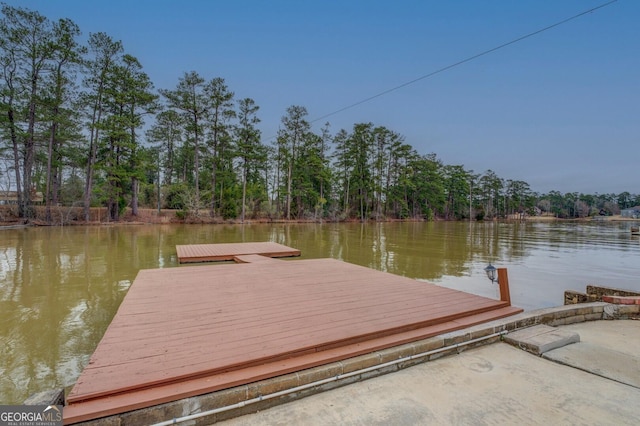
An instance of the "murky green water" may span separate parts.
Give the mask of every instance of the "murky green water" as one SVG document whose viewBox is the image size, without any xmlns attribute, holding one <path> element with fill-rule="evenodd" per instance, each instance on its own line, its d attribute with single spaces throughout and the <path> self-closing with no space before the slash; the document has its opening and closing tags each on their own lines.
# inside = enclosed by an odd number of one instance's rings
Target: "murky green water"
<svg viewBox="0 0 640 426">
<path fill-rule="evenodd" d="M 241 225 L 187 226 L 159 225 L 7 229 L 0 232 L 0 404 L 19 403 L 34 392 L 73 384 L 95 348 L 140 269 L 196 266 L 178 266 L 174 245 L 222 242 L 273 241 L 301 249 L 304 258 L 330 257 L 490 297 L 497 297 L 497 287 L 487 280 L 482 269 L 490 262 L 509 269 L 512 304 L 528 309 L 562 305 L 564 289 L 583 290 L 590 282 L 640 291 L 638 272 L 640 257 L 640 237 L 630 235 L 629 228 L 639 223 L 577 223 L 432 223 Z"/>
</svg>

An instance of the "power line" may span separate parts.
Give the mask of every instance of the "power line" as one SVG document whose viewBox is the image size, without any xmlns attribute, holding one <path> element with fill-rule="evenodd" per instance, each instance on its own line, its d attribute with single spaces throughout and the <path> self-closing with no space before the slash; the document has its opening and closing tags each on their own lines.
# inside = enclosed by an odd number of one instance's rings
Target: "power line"
<svg viewBox="0 0 640 426">
<path fill-rule="evenodd" d="M 365 103 L 387 94 L 405 87 L 443 72 L 476 59 L 516 43 L 554 28 L 569 22 L 585 15 L 593 12 L 617 2 L 617 0 L 611 0 L 611 1 L 592 8 L 560 21 L 512 40 L 500 45 L 469 57 L 414 79 L 366 98 L 322 116 L 311 120 L 310 123 L 314 123 Z"/>
</svg>

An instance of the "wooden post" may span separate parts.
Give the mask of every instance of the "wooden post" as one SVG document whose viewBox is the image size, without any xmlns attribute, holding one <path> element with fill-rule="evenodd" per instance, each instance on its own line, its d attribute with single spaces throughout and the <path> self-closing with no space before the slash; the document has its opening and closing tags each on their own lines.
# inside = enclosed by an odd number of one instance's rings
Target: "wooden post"
<svg viewBox="0 0 640 426">
<path fill-rule="evenodd" d="M 508 278 L 507 268 L 497 268 L 498 280 L 499 287 L 500 293 L 500 300 L 507 302 L 510 307 L 511 305 L 510 294 Z"/>
</svg>

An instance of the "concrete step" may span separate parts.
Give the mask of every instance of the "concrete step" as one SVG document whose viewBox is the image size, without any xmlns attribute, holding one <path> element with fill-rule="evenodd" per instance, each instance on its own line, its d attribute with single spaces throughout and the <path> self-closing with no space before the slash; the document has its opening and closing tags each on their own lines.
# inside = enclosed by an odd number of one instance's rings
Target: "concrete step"
<svg viewBox="0 0 640 426">
<path fill-rule="evenodd" d="M 603 377 L 638 388 L 640 388 L 640 357 L 627 353 L 621 352 L 611 348 L 595 345 L 585 342 L 575 344 L 548 351 L 541 356 L 544 358 L 565 365 L 570 366 Z"/>
<path fill-rule="evenodd" d="M 580 337 L 578 333 L 545 325 L 536 325 L 510 333 L 505 336 L 504 341 L 512 345 L 520 348 L 537 355 L 541 355 L 551 350 L 563 347 L 570 344 L 580 342 Z"/>
</svg>

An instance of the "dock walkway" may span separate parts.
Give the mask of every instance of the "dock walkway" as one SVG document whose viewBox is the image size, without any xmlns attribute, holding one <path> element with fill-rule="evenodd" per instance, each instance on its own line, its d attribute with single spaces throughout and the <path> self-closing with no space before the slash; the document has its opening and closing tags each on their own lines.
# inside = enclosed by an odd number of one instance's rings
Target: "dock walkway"
<svg viewBox="0 0 640 426">
<path fill-rule="evenodd" d="M 332 259 L 284 261 L 249 254 L 237 256 L 238 264 L 221 264 L 182 268 L 170 268 L 140 271 L 112 322 L 70 394 L 64 412 L 65 424 L 93 419 L 244 384 L 394 346 L 515 314 L 522 311 L 503 302 L 461 292 Z"/>
</svg>

